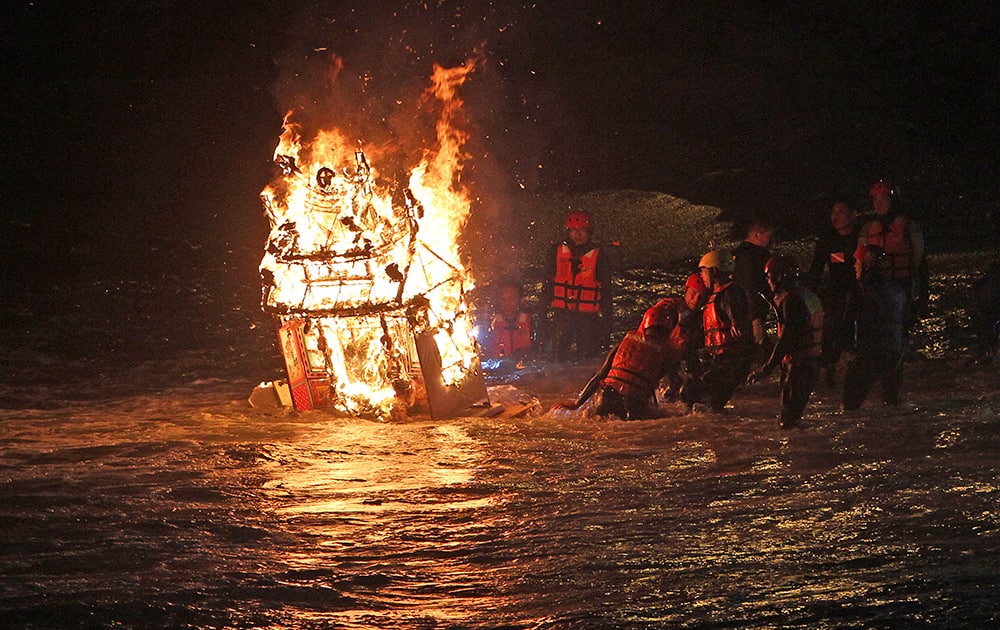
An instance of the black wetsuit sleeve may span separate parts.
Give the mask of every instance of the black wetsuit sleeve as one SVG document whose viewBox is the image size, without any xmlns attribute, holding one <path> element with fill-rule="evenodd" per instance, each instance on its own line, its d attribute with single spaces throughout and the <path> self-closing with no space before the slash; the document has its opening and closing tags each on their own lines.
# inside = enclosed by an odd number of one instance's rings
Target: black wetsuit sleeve
<svg viewBox="0 0 1000 630">
<path fill-rule="evenodd" d="M 782 327 L 782 333 L 775 345 L 770 358 L 763 368 L 767 373 L 773 370 L 782 360 L 785 356 L 791 354 L 795 349 L 796 341 L 801 339 L 808 327 L 810 318 L 808 309 L 803 299 L 795 294 L 791 294 L 783 300 L 779 309 L 779 321 L 783 322 Z"/>
<path fill-rule="evenodd" d="M 722 299 L 721 307 L 725 316 L 738 337 L 750 341 L 754 340 L 750 312 L 750 302 L 746 291 L 738 284 L 733 284 L 720 295 Z"/>
</svg>

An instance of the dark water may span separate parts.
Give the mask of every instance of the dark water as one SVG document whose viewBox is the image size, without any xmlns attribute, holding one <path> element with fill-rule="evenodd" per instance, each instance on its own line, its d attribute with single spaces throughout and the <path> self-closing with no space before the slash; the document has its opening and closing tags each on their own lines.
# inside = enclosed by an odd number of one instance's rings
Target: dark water
<svg viewBox="0 0 1000 630">
<path fill-rule="evenodd" d="M 247 270 L 224 270 L 221 278 L 85 279 L 15 296 L 3 305 L 3 377 L 0 386 L 0 624 L 4 627 L 696 628 L 993 627 L 1000 621 L 999 382 L 994 369 L 966 368 L 963 299 L 971 277 L 965 256 L 941 255 L 935 262 L 934 308 L 916 337 L 924 359 L 908 363 L 903 407 L 889 411 L 870 404 L 860 413 L 842 415 L 834 391 L 819 391 L 801 431 L 781 432 L 775 419 L 777 387 L 773 380 L 740 391 L 725 415 L 687 415 L 667 405 L 662 419 L 638 423 L 600 421 L 577 411 L 517 418 L 381 423 L 320 413 L 252 410 L 245 399 L 257 381 L 275 377 L 280 362 L 268 323 L 253 307 L 256 287 L 246 288 Z M 538 366 L 511 376 L 493 395 L 537 397 L 543 407 L 580 389 L 592 366 Z M 625 275 L 622 311 L 640 307 L 640 293 L 671 288 L 682 272 L 641 271 Z"/>
</svg>

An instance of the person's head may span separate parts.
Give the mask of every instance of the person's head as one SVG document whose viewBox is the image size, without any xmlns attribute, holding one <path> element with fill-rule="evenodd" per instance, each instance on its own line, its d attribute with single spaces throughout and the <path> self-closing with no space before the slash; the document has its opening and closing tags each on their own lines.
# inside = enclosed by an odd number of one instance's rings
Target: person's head
<svg viewBox="0 0 1000 630">
<path fill-rule="evenodd" d="M 770 223 L 762 220 L 755 220 L 750 223 L 747 230 L 746 241 L 761 247 L 769 247 L 773 237 L 774 229 Z"/>
<path fill-rule="evenodd" d="M 830 221 L 833 228 L 839 233 L 846 234 L 851 228 L 857 214 L 853 207 L 843 201 L 837 201 L 832 206 L 830 212 Z"/>
<path fill-rule="evenodd" d="M 856 277 L 860 280 L 870 273 L 878 271 L 885 270 L 888 264 L 888 258 L 883 248 L 873 245 L 860 245 L 854 253 Z"/>
<path fill-rule="evenodd" d="M 772 291 L 778 291 L 779 289 L 786 288 L 797 280 L 799 276 L 799 266 L 797 261 L 794 257 L 787 255 L 778 255 L 770 258 L 765 265 L 764 269 L 768 283 Z"/>
<path fill-rule="evenodd" d="M 714 289 L 728 281 L 734 268 L 734 260 L 732 254 L 726 250 L 720 250 L 716 249 L 708 252 L 703 256 L 699 262 L 700 275 L 707 288 Z"/>
<path fill-rule="evenodd" d="M 645 338 L 652 340 L 662 340 L 667 339 L 674 328 L 677 324 L 678 318 L 678 314 L 676 308 L 671 304 L 667 302 L 661 302 L 646 311 L 640 326 L 640 331 Z"/>
<path fill-rule="evenodd" d="M 505 280 L 499 285 L 497 293 L 497 311 L 502 315 L 509 318 L 516 316 L 519 312 L 521 307 L 523 292 L 520 283 L 510 280 Z"/>
<path fill-rule="evenodd" d="M 696 310 L 704 306 L 708 299 L 711 292 L 709 288 L 702 277 L 701 273 L 690 275 L 685 284 L 684 300 L 690 310 Z"/>
<path fill-rule="evenodd" d="M 883 180 L 880 180 L 872 184 L 869 192 L 875 213 L 880 216 L 888 214 L 892 205 L 892 198 L 894 191 L 891 184 Z"/>
<path fill-rule="evenodd" d="M 577 210 L 569 213 L 566 217 L 565 222 L 565 226 L 568 231 L 568 237 L 571 242 L 577 245 L 581 245 L 590 240 L 592 229 L 592 223 L 590 214 L 585 211 Z"/>
</svg>

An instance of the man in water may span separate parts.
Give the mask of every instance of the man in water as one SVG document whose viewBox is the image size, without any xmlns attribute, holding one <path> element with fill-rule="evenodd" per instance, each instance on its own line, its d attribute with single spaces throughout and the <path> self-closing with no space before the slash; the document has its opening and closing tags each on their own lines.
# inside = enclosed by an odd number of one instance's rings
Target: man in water
<svg viewBox="0 0 1000 630">
<path fill-rule="evenodd" d="M 678 342 L 680 338 L 677 324 L 680 313 L 678 301 L 668 298 L 661 301 L 646 311 L 638 329 L 627 334 L 617 346 L 608 354 L 604 363 L 588 382 L 575 401 L 557 403 L 552 409 L 578 409 L 597 392 L 600 398 L 594 413 L 599 416 L 613 416 L 623 420 L 633 420 L 653 417 L 655 412 L 653 399 L 656 388 L 662 378 L 676 371 L 682 357 L 682 351 Z"/>
<path fill-rule="evenodd" d="M 880 180 L 871 185 L 870 192 L 875 216 L 861 227 L 858 246 L 872 245 L 881 248 L 886 258 L 886 273 L 904 287 L 907 296 L 905 333 L 909 332 L 926 303 L 928 281 L 924 247 L 924 237 L 920 226 L 900 210 L 896 201 L 896 191 L 890 183 Z"/>
<path fill-rule="evenodd" d="M 763 352 L 770 353 L 766 332 L 766 321 L 770 311 L 772 294 L 764 273 L 764 267 L 771 256 L 769 247 L 773 238 L 774 228 L 770 223 L 758 219 L 750 222 L 744 241 L 737 246 L 732 253 L 734 260 L 733 279 L 746 291 L 749 300 L 754 342 Z"/>
<path fill-rule="evenodd" d="M 681 399 L 691 407 L 704 404 L 714 411 L 721 411 L 737 388 L 744 383 L 750 371 L 754 344 L 749 302 L 746 291 L 732 280 L 733 256 L 724 250 L 714 250 L 705 254 L 699 262 L 700 271 L 705 284 L 713 291 L 703 312 L 704 348 L 706 358 L 703 371 L 700 375 L 689 380 L 681 390 Z"/>
<path fill-rule="evenodd" d="M 607 342 L 610 333 L 613 311 L 612 275 L 610 262 L 604 249 L 592 241 L 592 222 L 590 214 L 584 211 L 572 211 L 564 219 L 568 237 L 558 244 L 552 256 L 541 304 L 548 305 L 552 318 L 552 354 L 556 361 L 593 358 Z"/>
<path fill-rule="evenodd" d="M 855 273 L 853 254 L 857 247 L 860 229 L 855 209 L 843 201 L 837 201 L 830 208 L 830 226 L 820 234 L 816 241 L 812 260 L 804 281 L 820 297 L 824 312 L 823 351 L 822 362 L 825 372 L 827 385 L 833 387 L 836 383 L 836 368 L 842 354 L 853 343 L 854 321 L 852 310 L 857 305 L 858 285 Z"/>
<path fill-rule="evenodd" d="M 796 260 L 789 256 L 776 256 L 769 260 L 765 269 L 776 307 L 778 324 L 778 339 L 768 361 L 758 370 L 748 376 L 748 385 L 772 373 L 776 367 L 781 366 L 781 399 L 780 428 L 787 429 L 797 426 L 819 379 L 822 347 L 824 313 L 819 298 L 799 282 L 799 269 Z"/>
<path fill-rule="evenodd" d="M 846 411 L 859 409 L 866 398 L 874 381 L 881 380 L 883 404 L 898 405 L 902 378 L 905 341 L 905 326 L 908 296 L 906 289 L 891 276 L 892 261 L 879 246 L 859 246 L 854 256 L 857 276 L 860 282 L 860 300 L 858 312 L 855 354 L 848 366 L 844 384 L 843 406 Z"/>
</svg>

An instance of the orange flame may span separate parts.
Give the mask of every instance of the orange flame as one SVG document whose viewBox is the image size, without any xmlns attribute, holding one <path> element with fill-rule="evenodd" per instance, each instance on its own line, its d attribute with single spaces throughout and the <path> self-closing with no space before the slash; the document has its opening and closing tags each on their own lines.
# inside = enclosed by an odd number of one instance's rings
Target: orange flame
<svg viewBox="0 0 1000 630">
<path fill-rule="evenodd" d="M 420 162 L 409 171 L 408 187 L 403 190 L 382 180 L 362 149 L 341 129 L 324 130 L 307 139 L 289 111 L 274 156 L 283 173 L 260 193 L 272 229 L 260 267 L 265 280 L 263 306 L 277 317 L 283 331 L 296 329 L 304 364 L 294 370 L 285 351 L 291 381 L 294 372 L 324 383 L 317 391 L 335 408 L 350 414 L 388 416 L 400 399 L 400 392 L 420 387 L 413 333 L 432 333 L 441 357 L 441 370 L 445 384 L 459 382 L 476 364 L 478 355 L 465 293 L 473 287 L 472 277 L 462 264 L 458 243 L 470 210 L 470 196 L 461 182 L 463 163 L 470 157 L 461 150 L 469 135 L 460 129 L 462 102 L 455 94 L 475 65 L 471 62 L 456 68 L 437 67 L 420 104 L 440 107 L 434 146 L 424 148 Z"/>
</svg>

